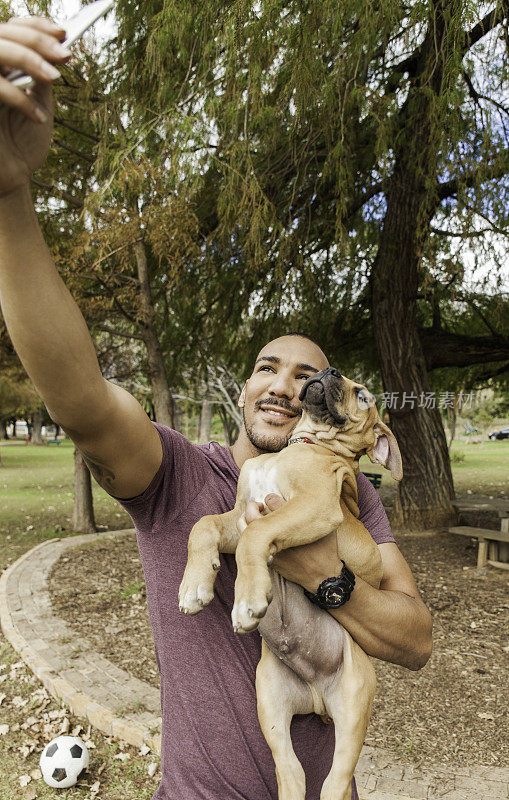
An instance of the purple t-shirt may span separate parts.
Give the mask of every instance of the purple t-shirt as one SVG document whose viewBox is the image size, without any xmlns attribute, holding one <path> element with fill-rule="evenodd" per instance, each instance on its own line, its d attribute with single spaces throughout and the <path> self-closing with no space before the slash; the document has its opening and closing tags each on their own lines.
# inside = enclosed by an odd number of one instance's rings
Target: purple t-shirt
<svg viewBox="0 0 509 800">
<path fill-rule="evenodd" d="M 161 466 L 146 490 L 136 498 L 120 501 L 134 522 L 146 581 L 147 600 L 161 682 L 162 726 L 162 780 L 152 800 L 277 800 L 277 785 L 272 755 L 261 731 L 257 715 L 255 687 L 255 672 L 261 653 L 261 638 L 257 631 L 243 635 L 234 634 L 231 621 L 236 565 L 234 555 L 221 555 L 221 568 L 216 579 L 214 600 L 196 616 L 185 616 L 178 609 L 178 591 L 187 560 L 187 542 L 191 528 L 203 515 L 223 513 L 234 508 L 239 470 L 228 448 L 213 442 L 197 447 L 179 433 L 155 423 L 162 442 L 163 456 Z M 324 724 L 318 715 L 294 716 L 291 729 L 294 748 L 306 774 L 306 800 L 318 800 L 322 784 L 331 767 L 334 744 L 334 726 Z M 377 493 L 365 476 L 358 477 L 360 518 L 377 543 L 394 541 L 386 515 Z M 357 800 L 357 791 L 353 785 L 352 800 Z"/>
</svg>

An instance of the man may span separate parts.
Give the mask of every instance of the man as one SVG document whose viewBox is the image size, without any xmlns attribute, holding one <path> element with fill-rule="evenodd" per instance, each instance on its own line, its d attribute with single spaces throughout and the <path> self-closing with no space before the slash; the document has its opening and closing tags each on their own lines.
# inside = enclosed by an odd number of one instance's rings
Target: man
<svg viewBox="0 0 509 800">
<path fill-rule="evenodd" d="M 242 636 L 233 634 L 230 617 L 235 576 L 234 556 L 222 556 L 214 601 L 196 617 L 186 617 L 178 611 L 177 593 L 187 559 L 187 538 L 192 525 L 205 513 L 222 513 L 233 507 L 239 470 L 246 459 L 264 452 L 277 452 L 285 445 L 300 415 L 299 391 L 306 378 L 329 365 L 318 344 L 300 335 L 285 335 L 265 345 L 238 400 L 245 418 L 238 439 L 231 449 L 212 443 L 195 447 L 177 432 L 151 422 L 133 396 L 102 378 L 86 324 L 57 272 L 38 227 L 29 192 L 29 176 L 45 159 L 51 133 L 51 81 L 55 79 L 54 66 L 69 57 L 58 43 L 64 33 L 49 21 L 33 18 L 0 25 L 0 67 L 19 67 L 38 79 L 32 96 L 27 96 L 0 77 L 0 303 L 16 350 L 54 420 L 65 429 L 84 455 L 97 481 L 128 510 L 135 523 L 147 586 L 147 599 L 161 679 L 163 728 L 162 781 L 154 797 L 158 800 L 275 800 L 277 793 L 273 762 L 257 721 L 254 679 L 261 646 L 258 632 Z M 358 480 L 360 517 L 380 548 L 385 573 L 379 591 L 358 579 L 348 603 L 331 613 L 370 655 L 417 669 L 425 664 L 431 651 L 431 621 L 409 569 L 395 543 L 379 498 L 363 475 Z M 295 750 L 307 774 L 309 800 L 318 800 L 321 784 L 330 767 L 334 732 L 315 715 L 295 717 L 292 726 Z M 314 592 L 323 579 L 339 572 L 340 559 L 334 534 L 316 543 L 279 553 L 273 565 L 287 578 Z M 249 524 L 261 511 L 253 504 L 245 517 Z M 272 495 L 266 501 L 273 511 L 283 500 Z"/>
</svg>

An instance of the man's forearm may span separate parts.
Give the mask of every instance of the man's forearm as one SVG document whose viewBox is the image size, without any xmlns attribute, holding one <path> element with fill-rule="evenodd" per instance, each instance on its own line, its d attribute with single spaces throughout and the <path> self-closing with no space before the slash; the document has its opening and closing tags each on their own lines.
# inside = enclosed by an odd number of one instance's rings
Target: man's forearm
<svg viewBox="0 0 509 800">
<path fill-rule="evenodd" d="M 16 350 L 25 368 L 52 415 L 65 426 L 73 428 L 85 409 L 91 407 L 87 400 L 105 389 L 92 341 L 80 311 L 58 274 L 37 222 L 28 187 L 23 187 L 8 195 L 0 197 L 0 301 L 3 315 Z"/>
<path fill-rule="evenodd" d="M 421 668 L 427 661 L 431 653 L 432 641 L 432 623 L 430 614 L 422 601 L 398 591 L 377 590 L 356 575 L 354 590 L 345 605 L 329 612 L 335 619 L 339 621 L 366 653 L 377 658 L 416 670 Z"/>
</svg>

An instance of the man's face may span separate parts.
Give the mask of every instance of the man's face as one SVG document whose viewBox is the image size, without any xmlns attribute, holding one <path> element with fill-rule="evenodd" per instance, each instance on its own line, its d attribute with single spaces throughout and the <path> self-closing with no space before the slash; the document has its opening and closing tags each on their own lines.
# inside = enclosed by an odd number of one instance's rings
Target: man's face
<svg viewBox="0 0 509 800">
<path fill-rule="evenodd" d="M 239 400 L 239 406 L 243 408 L 244 425 L 249 440 L 254 447 L 263 452 L 277 452 L 285 446 L 301 415 L 299 395 L 305 381 L 313 374 L 326 368 L 329 364 L 327 359 L 319 347 L 309 340 L 296 336 L 283 336 L 267 344 L 259 353 L 252 374 L 246 383 Z"/>
</svg>

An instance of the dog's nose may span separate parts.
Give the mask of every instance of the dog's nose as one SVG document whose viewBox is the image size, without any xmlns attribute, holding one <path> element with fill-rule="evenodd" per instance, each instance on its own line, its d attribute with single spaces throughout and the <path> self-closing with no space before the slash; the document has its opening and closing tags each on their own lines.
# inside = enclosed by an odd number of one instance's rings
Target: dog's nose
<svg viewBox="0 0 509 800">
<path fill-rule="evenodd" d="M 335 378 L 340 379 L 342 378 L 342 376 L 338 369 L 332 368 L 328 368 L 329 374 Z"/>
</svg>

